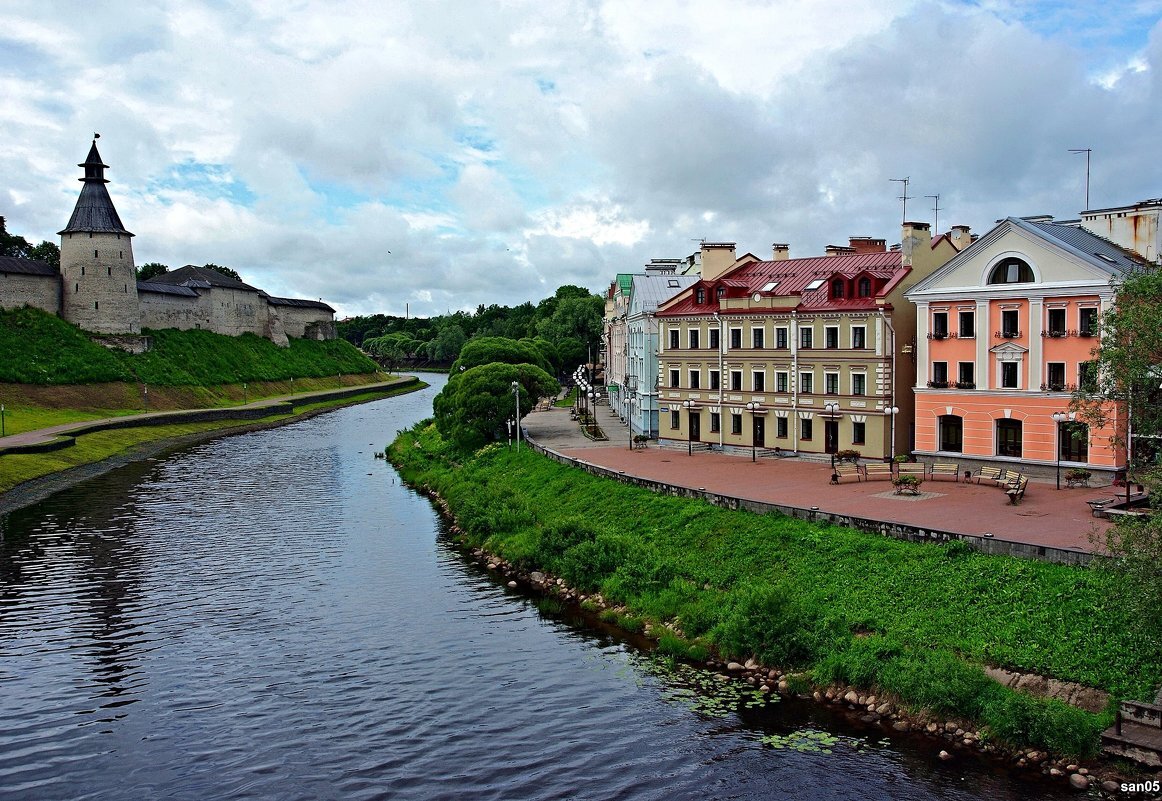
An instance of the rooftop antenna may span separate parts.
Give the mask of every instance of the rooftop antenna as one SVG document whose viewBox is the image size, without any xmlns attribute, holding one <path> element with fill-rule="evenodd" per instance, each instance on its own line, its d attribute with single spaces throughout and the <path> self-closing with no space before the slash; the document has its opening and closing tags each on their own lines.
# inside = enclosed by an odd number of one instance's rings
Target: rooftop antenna
<svg viewBox="0 0 1162 801">
<path fill-rule="evenodd" d="M 934 199 L 934 211 L 935 217 L 933 231 L 934 234 L 939 234 L 940 230 L 939 225 L 939 194 L 933 195 L 925 195 L 926 198 Z"/>
<path fill-rule="evenodd" d="M 910 179 L 910 176 L 902 179 L 888 179 L 893 182 L 898 182 L 903 184 L 903 192 L 900 198 L 903 204 L 902 224 L 907 222 L 906 208 L 906 204 L 909 197 L 907 194 L 907 190 Z"/>
<path fill-rule="evenodd" d="M 1075 154 L 1085 153 L 1086 157 L 1086 181 L 1085 204 L 1084 210 L 1089 211 L 1089 200 L 1090 168 L 1091 148 L 1079 149 L 1069 149 L 1068 152 Z"/>
</svg>

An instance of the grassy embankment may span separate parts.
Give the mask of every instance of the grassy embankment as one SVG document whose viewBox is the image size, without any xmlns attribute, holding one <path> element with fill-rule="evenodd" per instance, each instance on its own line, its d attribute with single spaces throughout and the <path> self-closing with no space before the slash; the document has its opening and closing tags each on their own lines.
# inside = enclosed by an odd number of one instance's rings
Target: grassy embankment
<svg viewBox="0 0 1162 801">
<path fill-rule="evenodd" d="M 920 545 L 775 515 L 763 516 L 721 509 L 704 502 L 673 498 L 597 478 L 523 450 L 520 454 L 494 445 L 474 455 L 459 454 L 442 441 L 432 425 L 422 425 L 397 437 L 388 454 L 408 481 L 431 488 L 448 501 L 469 541 L 522 566 L 548 570 L 584 592 L 600 592 L 607 601 L 625 605 L 620 621 L 639 629 L 643 620 L 675 623 L 682 636 L 664 635 L 658 646 L 676 656 L 700 660 L 713 650 L 728 659 L 756 656 L 767 665 L 808 670 L 817 684 L 843 683 L 898 696 L 904 703 L 945 716 L 970 718 L 997 740 L 1067 754 L 1091 755 L 1112 714 L 1093 715 L 1059 702 L 1016 693 L 986 677 L 982 663 L 1078 682 L 1110 691 L 1114 699 L 1150 697 L 1162 674 L 1162 644 L 1137 639 L 1110 577 L 1104 572 L 1012 558 L 980 555 L 963 546 Z"/>
<path fill-rule="evenodd" d="M 153 350 L 140 356 L 111 350 L 94 343 L 83 331 L 53 316 L 30 308 L 0 313 L 0 403 L 5 403 L 5 432 L 9 434 L 70 422 L 156 410 L 228 406 L 286 394 L 370 383 L 385 378 L 374 363 L 343 339 L 327 342 L 292 340 L 289 348 L 280 348 L 258 336 L 227 337 L 200 330 L 147 332 L 153 337 Z"/>
</svg>

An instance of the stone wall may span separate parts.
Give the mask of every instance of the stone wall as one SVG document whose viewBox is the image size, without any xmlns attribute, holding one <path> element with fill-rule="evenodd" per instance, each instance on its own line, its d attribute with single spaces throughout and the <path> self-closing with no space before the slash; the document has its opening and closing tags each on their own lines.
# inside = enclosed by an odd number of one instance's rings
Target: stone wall
<svg viewBox="0 0 1162 801">
<path fill-rule="evenodd" d="M 0 272 L 0 309 L 8 310 L 26 306 L 34 307 L 55 315 L 60 312 L 60 276 L 43 276 Z"/>
<path fill-rule="evenodd" d="M 335 338 L 333 315 L 325 310 L 317 308 L 280 305 L 278 311 L 282 318 L 283 326 L 287 336 L 298 338 L 306 338 L 323 340 Z"/>
<path fill-rule="evenodd" d="M 196 329 L 212 329 L 208 304 L 203 296 L 195 298 L 151 292 L 140 292 L 140 301 L 141 327 L 152 329 L 164 329 L 169 328 L 185 330 Z"/>
<path fill-rule="evenodd" d="M 131 241 L 129 234 L 111 233 L 92 234 L 70 233 L 62 237 L 61 251 L 62 297 L 61 309 L 63 318 L 88 331 L 97 333 L 130 334 L 140 332 L 140 315 Z"/>
</svg>

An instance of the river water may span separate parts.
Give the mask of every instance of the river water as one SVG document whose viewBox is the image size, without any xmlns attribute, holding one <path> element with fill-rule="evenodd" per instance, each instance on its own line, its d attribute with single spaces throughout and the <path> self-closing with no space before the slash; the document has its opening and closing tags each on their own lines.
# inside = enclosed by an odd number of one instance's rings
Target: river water
<svg viewBox="0 0 1162 801">
<path fill-rule="evenodd" d="M 338 411 L 285 427 L 207 442 L 115 471 L 0 519 L 0 798 L 25 799 L 397 799 L 671 799 L 678 798 L 851 799 L 1005 799 L 1069 797 L 1064 790 L 1000 772 L 995 764 L 962 756 L 947 764 L 933 758 L 940 744 L 859 727 L 810 702 L 784 702 L 758 708 L 734 688 L 695 689 L 710 682 L 698 671 L 678 669 L 551 605 L 513 591 L 456 551 L 428 500 L 401 485 L 391 466 L 372 457 L 397 431 L 428 415 L 440 378 L 426 391 Z"/>
</svg>

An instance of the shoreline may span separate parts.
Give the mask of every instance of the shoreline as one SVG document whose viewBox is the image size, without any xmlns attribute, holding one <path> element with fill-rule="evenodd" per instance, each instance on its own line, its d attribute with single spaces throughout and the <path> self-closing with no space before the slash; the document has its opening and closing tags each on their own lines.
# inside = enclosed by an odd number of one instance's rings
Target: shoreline
<svg viewBox="0 0 1162 801">
<path fill-rule="evenodd" d="M 136 444 L 122 452 L 98 461 L 79 465 L 25 481 L 0 494 L 0 517 L 44 500 L 56 493 L 129 464 L 151 458 L 187 446 L 219 438 L 269 429 L 311 418 L 346 407 L 413 392 L 425 388 L 427 384 L 414 375 L 411 380 L 394 387 L 386 387 L 381 391 L 368 389 L 368 393 L 377 391 L 377 397 L 348 401 L 339 400 L 335 405 L 292 413 L 285 417 L 249 422 L 171 437 L 165 437 Z M 300 399 L 305 406 L 312 402 L 326 402 L 325 394 L 332 391 L 322 391 L 317 399 L 313 396 L 305 396 Z"/>
</svg>

